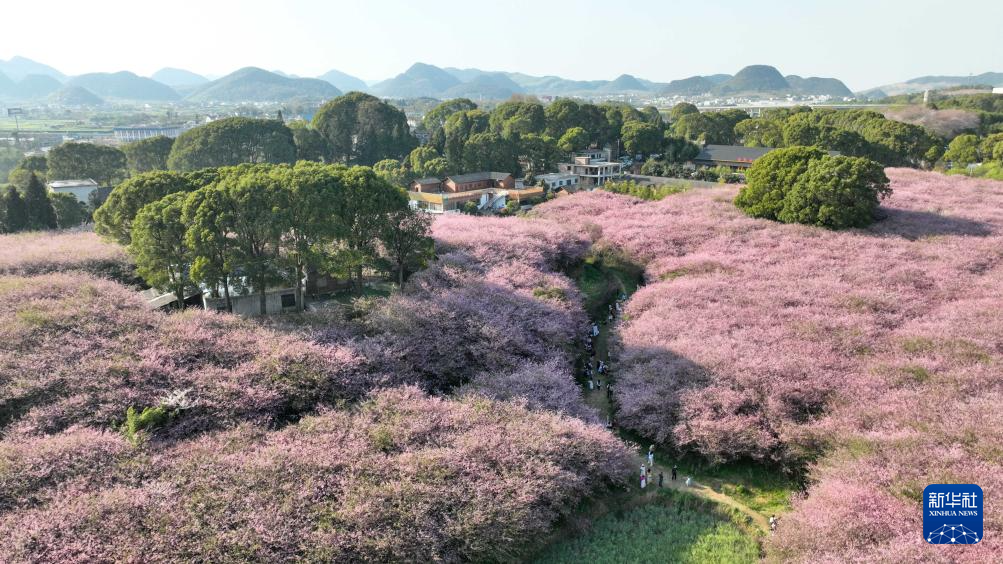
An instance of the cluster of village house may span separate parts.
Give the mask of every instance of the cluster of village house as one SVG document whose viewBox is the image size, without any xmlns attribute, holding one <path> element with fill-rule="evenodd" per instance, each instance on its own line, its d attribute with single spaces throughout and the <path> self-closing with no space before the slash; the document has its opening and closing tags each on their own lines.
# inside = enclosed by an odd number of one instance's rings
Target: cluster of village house
<svg viewBox="0 0 1003 564">
<path fill-rule="evenodd" d="M 522 180 L 515 179 L 510 173 L 489 171 L 449 176 L 445 178 L 421 178 L 410 183 L 409 192 L 411 206 L 432 213 L 443 213 L 460 212 L 470 201 L 481 211 L 499 210 L 512 201 L 519 204 L 540 199 L 549 191 L 569 193 L 601 186 L 610 180 L 620 178 L 623 173 L 623 164 L 612 159 L 611 149 L 584 151 L 573 156 L 572 162 L 558 165 L 559 172 L 538 176 L 538 186 L 525 186 Z"/>
<path fill-rule="evenodd" d="M 541 175 L 536 178 L 538 186 L 524 186 L 523 181 L 515 178 L 510 173 L 489 171 L 449 176 L 443 179 L 431 177 L 411 181 L 408 192 L 411 207 L 433 213 L 458 213 L 472 201 L 479 211 L 501 210 L 511 201 L 521 204 L 541 199 L 547 190 L 557 194 L 594 189 L 623 176 L 623 164 L 613 158 L 611 148 L 584 151 L 573 155 L 572 162 L 559 164 L 558 172 Z M 690 165 L 694 167 L 709 167 L 724 166 L 736 170 L 743 170 L 772 149 L 721 145 L 705 145 Z"/>
</svg>

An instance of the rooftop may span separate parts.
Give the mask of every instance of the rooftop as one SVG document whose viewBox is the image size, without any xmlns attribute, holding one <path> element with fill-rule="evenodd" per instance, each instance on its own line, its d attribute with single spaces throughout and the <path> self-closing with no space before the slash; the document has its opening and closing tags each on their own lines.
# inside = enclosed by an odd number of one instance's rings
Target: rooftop
<svg viewBox="0 0 1003 564">
<path fill-rule="evenodd" d="M 702 148 L 700 152 L 694 160 L 699 161 L 744 162 L 753 162 L 773 150 L 775 148 L 767 147 L 752 147 L 725 145 L 707 145 Z"/>
<path fill-rule="evenodd" d="M 441 183 L 441 179 L 433 177 L 428 177 L 424 178 L 420 178 L 415 180 L 415 182 L 422 185 L 432 184 L 436 184 Z"/>
<path fill-rule="evenodd" d="M 62 188 L 85 187 L 91 187 L 96 188 L 98 187 L 98 183 L 91 179 L 78 179 L 76 180 L 62 180 L 50 181 L 48 184 L 50 188 L 55 189 Z"/>
<path fill-rule="evenodd" d="M 499 172 L 478 172 L 459 175 L 455 175 L 446 177 L 456 183 L 465 183 L 486 180 L 503 180 L 513 176 L 509 173 Z"/>
</svg>

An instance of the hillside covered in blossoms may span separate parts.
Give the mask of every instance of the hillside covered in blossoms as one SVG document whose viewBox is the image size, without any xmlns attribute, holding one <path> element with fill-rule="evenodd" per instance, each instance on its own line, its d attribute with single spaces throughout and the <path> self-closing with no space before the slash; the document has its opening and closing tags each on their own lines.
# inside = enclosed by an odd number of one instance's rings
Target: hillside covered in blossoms
<svg viewBox="0 0 1003 564">
<path fill-rule="evenodd" d="M 591 234 L 597 245 L 619 249 L 645 265 L 647 284 L 628 303 L 614 354 L 621 365 L 616 390 L 622 424 L 643 435 L 715 461 L 751 459 L 804 475 L 806 488 L 767 545 L 769 555 L 784 561 L 814 562 L 843 560 L 851 550 L 855 559 L 892 562 L 944 559 L 920 538 L 923 488 L 930 483 L 979 483 L 986 492 L 986 535 L 1003 533 L 993 494 L 1003 488 L 999 403 L 1003 382 L 999 368 L 1003 352 L 1003 184 L 902 169 L 888 169 L 893 195 L 882 203 L 885 219 L 868 228 L 841 232 L 749 219 L 731 205 L 736 189 L 695 190 L 651 203 L 601 192 L 572 196 L 543 206 L 538 216 Z M 993 561 L 994 547 L 985 543 L 958 550 L 968 560 Z"/>
</svg>

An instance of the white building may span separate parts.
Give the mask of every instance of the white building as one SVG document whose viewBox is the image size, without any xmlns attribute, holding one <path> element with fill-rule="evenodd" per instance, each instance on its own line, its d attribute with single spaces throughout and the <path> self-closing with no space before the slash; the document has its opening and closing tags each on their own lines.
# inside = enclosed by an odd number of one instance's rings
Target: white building
<svg viewBox="0 0 1003 564">
<path fill-rule="evenodd" d="M 537 180 L 544 183 L 549 190 L 555 190 L 563 188 L 569 191 L 573 191 L 578 188 L 579 178 L 577 175 L 568 173 L 548 173 L 536 177 Z"/>
<path fill-rule="evenodd" d="M 992 91 L 993 94 L 999 94 L 1003 95 L 1003 86 L 999 87 L 994 87 Z"/>
<path fill-rule="evenodd" d="M 558 165 L 559 171 L 566 174 L 572 174 L 578 177 L 581 187 L 592 187 L 604 185 L 607 181 L 621 178 L 623 165 L 619 162 L 612 161 L 610 149 L 594 149 L 575 154 L 573 163 L 563 163 Z"/>
<path fill-rule="evenodd" d="M 182 125 L 169 125 L 167 126 L 150 126 L 114 127 L 114 136 L 116 140 L 123 143 L 127 143 L 160 136 L 172 138 L 176 138 L 188 128 Z"/>
<path fill-rule="evenodd" d="M 74 195 L 82 204 L 88 204 L 90 195 L 94 192 L 99 189 L 98 183 L 91 179 L 83 179 L 81 180 L 62 180 L 52 181 L 48 183 L 49 189 L 55 193 L 68 193 Z"/>
</svg>

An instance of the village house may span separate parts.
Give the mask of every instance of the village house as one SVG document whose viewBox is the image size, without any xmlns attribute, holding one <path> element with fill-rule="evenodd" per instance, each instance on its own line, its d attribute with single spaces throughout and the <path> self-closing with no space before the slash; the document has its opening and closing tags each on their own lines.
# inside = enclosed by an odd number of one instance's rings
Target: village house
<svg viewBox="0 0 1003 564">
<path fill-rule="evenodd" d="M 563 189 L 569 192 L 573 192 L 578 189 L 579 179 L 578 175 L 567 173 L 550 173 L 537 176 L 536 180 L 544 185 L 548 190 L 555 191 Z"/>
<path fill-rule="evenodd" d="M 559 172 L 565 174 L 571 174 L 578 177 L 578 183 L 581 187 L 590 188 L 604 185 L 607 181 L 621 178 L 623 167 L 622 163 L 612 160 L 612 154 L 610 148 L 604 149 L 594 149 L 578 153 L 573 158 L 573 163 L 562 163 L 558 165 Z"/>
<path fill-rule="evenodd" d="M 413 181 L 410 185 L 408 193 L 411 207 L 433 213 L 445 213 L 458 212 L 469 202 L 474 202 L 478 210 L 487 211 L 503 209 L 509 201 L 523 202 L 544 197 L 544 190 L 540 187 L 521 187 L 511 174 L 499 172 L 478 172 L 468 174 L 448 176 L 444 179 L 432 178 L 423 178 Z"/>
<path fill-rule="evenodd" d="M 95 200 L 92 196 L 96 194 L 96 203 L 103 202 L 112 189 L 100 187 L 98 183 L 91 179 L 78 179 L 76 180 L 58 180 L 49 182 L 48 185 L 49 190 L 54 193 L 65 193 L 72 194 L 81 203 L 86 205 Z"/>
</svg>

